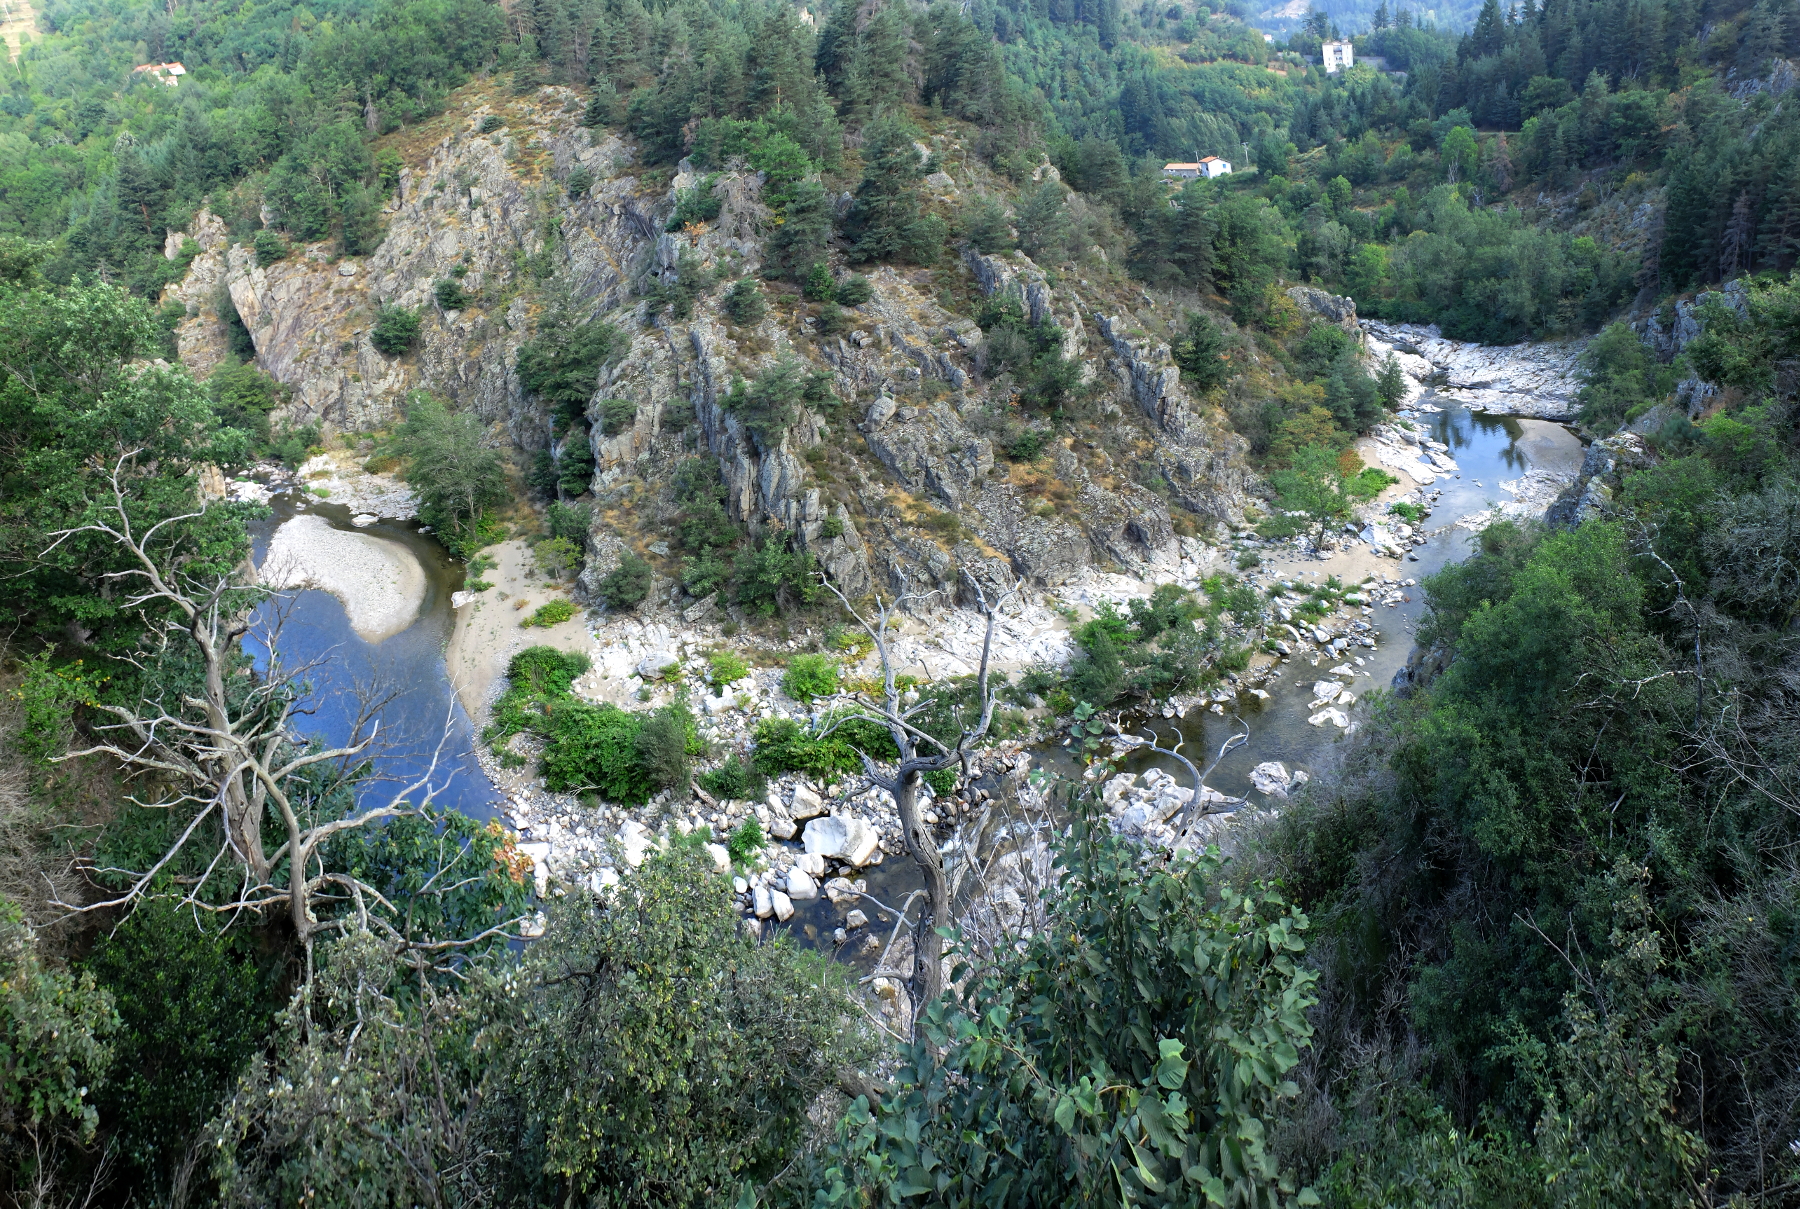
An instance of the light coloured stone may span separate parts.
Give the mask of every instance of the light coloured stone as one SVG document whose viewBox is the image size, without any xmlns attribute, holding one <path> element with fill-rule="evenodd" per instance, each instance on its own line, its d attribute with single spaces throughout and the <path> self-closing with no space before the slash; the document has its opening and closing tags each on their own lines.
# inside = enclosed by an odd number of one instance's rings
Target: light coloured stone
<svg viewBox="0 0 1800 1209">
<path fill-rule="evenodd" d="M 755 916 L 759 919 L 766 919 L 772 916 L 774 912 L 773 900 L 770 890 L 762 884 L 754 886 L 753 895 L 753 909 Z"/>
<path fill-rule="evenodd" d="M 775 917 L 778 921 L 785 922 L 793 916 L 795 909 L 789 895 L 778 890 L 771 890 L 769 894 Z"/>
<path fill-rule="evenodd" d="M 659 651 L 646 656 L 637 664 L 636 670 L 638 675 L 646 680 L 656 680 L 662 678 L 678 665 L 679 661 L 675 655 L 666 651 Z"/>
<path fill-rule="evenodd" d="M 847 915 L 845 921 L 846 927 L 853 930 L 865 927 L 868 922 L 866 914 L 861 909 L 852 909 Z"/>
<path fill-rule="evenodd" d="M 1285 798 L 1292 783 L 1292 778 L 1285 765 L 1277 761 L 1268 761 L 1258 765 L 1252 770 L 1251 779 L 1253 787 L 1259 792 L 1272 797 Z"/>
<path fill-rule="evenodd" d="M 817 882 L 805 871 L 797 867 L 788 872 L 786 884 L 788 897 L 794 901 L 809 901 L 819 897 L 819 888 Z"/>
<path fill-rule="evenodd" d="M 855 866 L 868 864 L 879 846 L 880 837 L 876 829 L 866 821 L 850 816 L 831 815 L 808 821 L 802 836 L 806 851 L 823 857 L 845 861 Z"/>
<path fill-rule="evenodd" d="M 731 865 L 730 855 L 725 846 L 715 843 L 708 843 L 705 848 L 712 859 L 716 870 L 721 873 L 729 872 Z"/>
<path fill-rule="evenodd" d="M 801 784 L 794 787 L 789 804 L 790 815 L 798 823 L 827 814 L 827 807 L 818 794 L 808 786 Z"/>
<path fill-rule="evenodd" d="M 634 820 L 628 820 L 622 827 L 618 835 L 618 842 L 621 852 L 628 864 L 635 868 L 642 865 L 648 849 L 653 845 L 654 841 L 644 826 Z"/>
</svg>

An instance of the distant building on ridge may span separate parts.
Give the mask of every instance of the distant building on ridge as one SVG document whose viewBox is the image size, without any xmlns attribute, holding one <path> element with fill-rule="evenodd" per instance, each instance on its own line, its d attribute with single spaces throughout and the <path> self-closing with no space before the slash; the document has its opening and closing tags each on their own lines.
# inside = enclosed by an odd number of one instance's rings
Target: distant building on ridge
<svg viewBox="0 0 1800 1209">
<path fill-rule="evenodd" d="M 1322 45 L 1323 65 L 1327 74 L 1333 74 L 1351 67 L 1354 61 L 1352 42 L 1346 41 L 1327 41 Z"/>
<path fill-rule="evenodd" d="M 173 87 L 178 85 L 178 78 L 188 73 L 180 61 L 154 64 L 145 64 L 133 68 L 133 75 L 147 74 L 155 81 Z"/>
</svg>

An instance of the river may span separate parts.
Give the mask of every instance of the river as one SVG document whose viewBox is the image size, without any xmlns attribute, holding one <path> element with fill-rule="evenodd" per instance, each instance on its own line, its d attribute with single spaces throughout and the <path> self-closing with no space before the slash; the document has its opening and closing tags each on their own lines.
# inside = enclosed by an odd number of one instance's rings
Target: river
<svg viewBox="0 0 1800 1209">
<path fill-rule="evenodd" d="M 482 820 L 496 815 L 502 803 L 475 758 L 476 734 L 448 679 L 444 655 L 453 625 L 451 594 L 462 586 L 463 567 L 414 522 L 386 520 L 354 527 L 349 509 L 291 491 L 272 498 L 273 515 L 253 533 L 259 564 L 278 525 L 296 516 L 311 515 L 342 531 L 369 535 L 404 546 L 425 570 L 425 590 L 415 621 L 380 641 L 367 641 L 353 630 L 345 606 L 329 592 L 311 589 L 288 592 L 263 610 L 287 609 L 279 648 L 287 662 L 319 661 L 312 677 L 317 707 L 304 728 L 326 742 L 342 741 L 353 721 L 357 693 L 368 687 L 394 695 L 380 713 L 383 734 L 374 756 L 377 777 L 362 788 L 363 801 L 376 802 L 427 767 L 439 742 L 436 802 Z M 1532 467 L 1573 474 L 1581 464 L 1583 447 L 1571 431 L 1553 423 L 1489 415 L 1428 395 L 1424 401 L 1444 409 L 1415 415 L 1451 452 L 1460 472 L 1437 480 L 1438 499 L 1428 523 L 1432 536 L 1411 561 L 1383 563 L 1394 577 L 1420 579 L 1467 555 L 1476 535 L 1453 522 L 1508 498 L 1498 485 Z M 1250 771 L 1269 759 L 1314 773 L 1329 768 L 1343 732 L 1309 724 L 1311 685 L 1322 672 L 1297 655 L 1270 688 L 1269 700 L 1241 697 L 1238 711 L 1251 737 L 1222 761 L 1208 784 L 1233 797 L 1251 793 Z M 1412 635 L 1423 608 L 1423 592 L 1414 587 L 1397 607 L 1377 607 L 1368 620 L 1377 627 L 1377 650 L 1364 654 L 1357 694 L 1388 685 L 1412 652 Z M 1166 740 L 1178 729 L 1187 755 L 1202 764 L 1236 728 L 1233 719 L 1197 709 L 1182 719 L 1154 722 Z M 870 894 L 895 907 L 919 882 L 909 860 L 891 857 L 866 871 Z M 826 946 L 841 914 L 822 898 L 800 904 L 788 925 L 803 943 Z M 1137 758 L 1123 767 L 1139 773 L 1154 763 L 1181 777 L 1173 760 Z M 1038 753 L 1042 763 L 1068 770 L 1062 751 L 1053 747 Z"/>
<path fill-rule="evenodd" d="M 446 669 L 444 654 L 453 625 L 451 594 L 463 586 L 464 567 L 414 521 L 383 519 L 362 527 L 351 524 L 351 509 L 292 491 L 271 497 L 272 516 L 252 527 L 253 553 L 261 567 L 276 529 L 289 519 L 310 514 L 342 532 L 362 534 L 401 545 L 424 570 L 424 594 L 415 620 L 379 642 L 366 640 L 351 625 L 345 605 L 329 592 L 315 589 L 284 591 L 261 607 L 253 634 L 284 612 L 276 647 L 287 667 L 316 663 L 310 676 L 313 712 L 298 728 L 328 745 L 344 742 L 354 725 L 360 694 L 392 695 L 379 712 L 380 734 L 371 749 L 375 775 L 364 784 L 358 797 L 366 804 L 377 804 L 433 767 L 433 802 L 482 820 L 496 816 L 500 800 L 475 758 L 475 727 L 458 701 Z M 260 671 L 267 670 L 268 651 L 264 643 L 247 638 L 246 643 Z"/>
</svg>

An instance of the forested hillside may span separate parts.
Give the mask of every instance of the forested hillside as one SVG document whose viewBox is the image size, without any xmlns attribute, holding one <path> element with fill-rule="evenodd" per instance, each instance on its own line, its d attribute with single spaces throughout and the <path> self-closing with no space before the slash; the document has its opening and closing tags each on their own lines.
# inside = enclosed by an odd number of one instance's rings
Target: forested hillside
<svg viewBox="0 0 1800 1209">
<path fill-rule="evenodd" d="M 1243 7 L 1105 0 L 519 0 L 50 1 L 0 78 L 0 686 L 0 1196 L 17 1205 L 1785 1205 L 1800 1202 L 1800 763 L 1800 138 L 1797 0 L 1565 0 L 1420 13 L 1358 2 L 1263 26 Z M 727 835 L 673 826 L 632 872 L 534 898 L 531 859 L 504 828 L 412 805 L 410 785 L 372 811 L 362 745 L 329 751 L 305 738 L 307 671 L 266 665 L 239 641 L 262 591 L 242 575 L 260 505 L 222 499 L 222 472 L 298 463 L 331 439 L 404 476 L 476 594 L 502 532 L 529 532 L 547 578 L 574 572 L 610 616 L 668 597 L 691 618 L 725 606 L 784 653 L 783 691 L 805 706 L 839 691 L 835 656 L 883 641 L 846 614 L 919 567 L 956 593 L 984 566 L 1039 568 L 1083 519 L 1090 563 L 1136 547 L 1336 525 L 1390 480 L 1350 452 L 1407 394 L 1396 362 L 1370 363 L 1354 313 L 1493 344 L 1583 335 L 1585 471 L 1552 525 L 1494 524 L 1464 561 L 1431 578 L 1415 676 L 1371 703 L 1337 770 L 1233 835 L 1228 855 L 1145 850 L 1105 824 L 1098 769 L 1051 790 L 1061 835 L 1013 891 L 1010 932 L 949 913 L 933 827 L 1026 785 L 973 770 L 1029 706 L 1077 760 L 1105 766 L 1122 716 L 1222 682 L 1253 654 L 1230 636 L 1277 605 L 1229 573 L 1078 618 L 1070 667 L 1037 667 L 1004 689 L 973 677 L 862 684 L 868 714 L 762 719 L 746 752 L 709 750 L 687 695 L 642 711 L 577 699 L 587 658 L 541 645 L 513 657 L 484 747 L 599 802 L 757 802 L 775 776 L 884 777 L 931 900 L 902 995 L 738 919 L 765 837 L 754 810 Z M 352 295 L 380 254 L 423 257 L 434 225 L 461 242 L 414 301 L 374 295 L 282 369 L 355 378 L 375 363 L 397 383 L 380 422 L 300 413 L 226 278 L 278 269 Z M 436 396 L 417 349 L 432 339 L 439 364 L 497 359 L 520 408 L 502 419 Z M 564 221 L 580 206 L 610 225 L 576 274 Z M 913 472 L 890 420 L 962 452 Z M 1342 34 L 1382 66 L 1323 73 L 1320 42 Z M 1230 176 L 1176 183 L 1163 163 L 1224 157 Z M 861 383 L 851 370 L 889 352 L 925 368 Z M 748 673 L 715 652 L 693 698 Z M 745 512 L 787 478 L 784 524 Z M 997 554 L 990 504 L 1026 535 Z"/>
</svg>

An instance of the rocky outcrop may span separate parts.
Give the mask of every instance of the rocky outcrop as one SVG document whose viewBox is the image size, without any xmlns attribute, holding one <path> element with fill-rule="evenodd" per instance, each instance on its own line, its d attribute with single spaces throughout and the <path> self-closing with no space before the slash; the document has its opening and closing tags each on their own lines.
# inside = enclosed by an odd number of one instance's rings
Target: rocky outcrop
<svg viewBox="0 0 1800 1209">
<path fill-rule="evenodd" d="M 1628 431 L 1595 441 L 1588 446 L 1581 469 L 1574 482 L 1549 509 L 1546 519 L 1552 524 L 1575 525 L 1607 511 L 1625 473 L 1649 465 L 1655 460 L 1642 436 Z"/>
<path fill-rule="evenodd" d="M 435 121 L 445 130 L 420 166 L 403 168 L 387 209 L 385 238 L 368 257 L 340 257 L 330 242 L 297 247 L 285 258 L 263 267 L 249 247 L 227 247 L 222 222 L 203 211 L 189 232 L 171 235 L 172 252 L 189 236 L 204 249 L 173 294 L 197 311 L 178 331 L 183 360 L 202 371 L 225 356 L 225 332 L 216 305 L 221 284 L 255 343 L 257 364 L 291 389 L 286 419 L 339 431 L 369 430 L 392 422 L 409 390 L 425 388 L 475 410 L 484 420 L 507 425 L 520 443 L 542 445 L 541 429 L 521 395 L 514 368 L 517 347 L 529 334 L 531 306 L 512 294 L 520 263 L 561 271 L 575 294 L 600 311 L 626 300 L 636 262 L 655 235 L 652 211 L 663 195 L 642 193 L 631 147 L 617 136 L 575 125 L 579 101 L 569 89 L 548 88 L 503 106 L 503 129 L 483 136 L 478 127 L 495 111 L 484 104 L 453 110 Z M 377 311 L 388 304 L 420 309 L 424 318 L 417 349 L 399 357 L 386 356 L 368 342 Z M 445 311 L 434 301 L 437 282 L 454 279 L 479 302 L 471 308 Z M 585 168 L 597 183 L 572 199 L 564 183 L 576 168 Z"/>
<path fill-rule="evenodd" d="M 1581 386 L 1579 360 L 1587 344 L 1586 339 L 1490 346 L 1444 339 L 1438 326 L 1394 325 L 1362 319 L 1360 329 L 1394 352 L 1404 372 L 1417 383 L 1428 384 L 1468 408 L 1498 414 L 1557 420 L 1572 417 L 1578 409 L 1575 399 Z"/>
<path fill-rule="evenodd" d="M 1347 296 L 1337 296 L 1311 286 L 1297 286 L 1286 289 L 1286 295 L 1304 311 L 1353 333 L 1359 333 L 1359 322 L 1354 300 Z"/>
<path fill-rule="evenodd" d="M 1742 279 L 1726 283 L 1719 291 L 1703 291 L 1693 299 L 1676 301 L 1666 312 L 1659 311 L 1632 324 L 1632 328 L 1663 363 L 1671 362 L 1705 331 L 1703 312 L 1709 303 L 1718 302 L 1742 318 L 1748 315 L 1748 292 Z M 1676 400 L 1692 419 L 1700 416 L 1718 391 L 1718 386 L 1691 374 L 1676 385 Z"/>
</svg>

